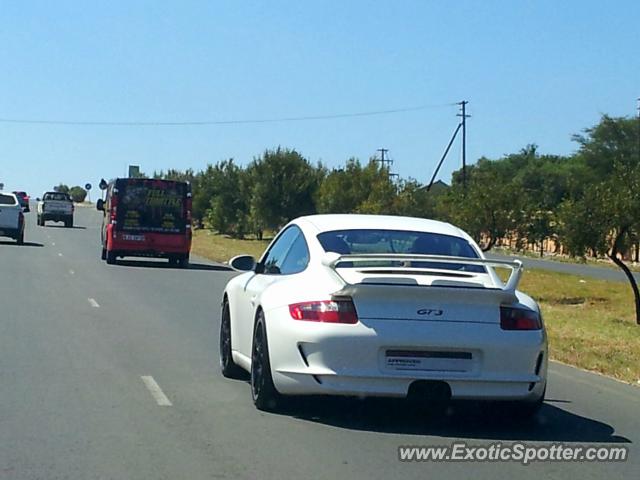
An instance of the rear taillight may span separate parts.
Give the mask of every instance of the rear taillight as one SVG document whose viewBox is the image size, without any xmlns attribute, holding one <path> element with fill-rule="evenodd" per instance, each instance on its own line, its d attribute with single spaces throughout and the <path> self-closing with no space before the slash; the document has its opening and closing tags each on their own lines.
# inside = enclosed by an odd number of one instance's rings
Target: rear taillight
<svg viewBox="0 0 640 480">
<path fill-rule="evenodd" d="M 531 310 L 511 307 L 500 307 L 500 325 L 503 330 L 540 330 L 542 327 L 540 316 L 537 312 Z"/>
<path fill-rule="evenodd" d="M 116 224 L 117 212 L 118 197 L 116 195 L 112 195 L 110 201 L 110 220 L 112 224 Z"/>
<path fill-rule="evenodd" d="M 184 203 L 185 214 L 185 218 L 187 222 L 187 223 L 188 228 L 191 224 L 192 220 L 192 196 L 190 192 L 189 192 L 186 199 Z"/>
<path fill-rule="evenodd" d="M 334 300 L 328 300 L 298 303 L 290 305 L 289 309 L 291 317 L 296 320 L 318 322 L 329 323 L 356 324 L 358 320 L 356 309 L 351 299 L 336 299 Z"/>
</svg>

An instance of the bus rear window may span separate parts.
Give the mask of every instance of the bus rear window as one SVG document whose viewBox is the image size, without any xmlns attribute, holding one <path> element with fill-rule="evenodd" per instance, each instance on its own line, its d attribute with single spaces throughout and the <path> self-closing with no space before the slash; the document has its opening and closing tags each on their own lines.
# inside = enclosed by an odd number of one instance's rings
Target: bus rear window
<svg viewBox="0 0 640 480">
<path fill-rule="evenodd" d="M 168 182 L 153 180 L 143 181 L 124 181 L 117 186 L 117 217 L 119 229 L 130 231 L 142 231 L 166 233 L 183 233 L 186 227 L 185 210 L 185 205 L 187 190 L 187 184 L 178 182 Z"/>
</svg>

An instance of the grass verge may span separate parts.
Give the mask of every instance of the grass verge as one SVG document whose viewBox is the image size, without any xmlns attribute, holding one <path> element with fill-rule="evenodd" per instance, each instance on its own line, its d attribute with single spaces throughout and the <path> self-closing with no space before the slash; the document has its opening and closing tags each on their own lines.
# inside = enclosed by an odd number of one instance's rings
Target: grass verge
<svg viewBox="0 0 640 480">
<path fill-rule="evenodd" d="M 640 326 L 635 324 L 633 298 L 631 290 L 627 283 L 599 280 L 543 270 L 526 270 L 519 288 L 540 302 L 548 332 L 551 358 L 589 370 L 594 371 L 636 384 L 640 384 Z M 267 247 L 269 240 L 262 241 L 233 239 L 204 230 L 194 232 L 193 253 L 222 263 L 239 254 L 249 254 L 258 259 Z"/>
<path fill-rule="evenodd" d="M 589 370 L 596 371 L 631 383 L 640 384 L 640 327 L 635 322 L 634 304 L 631 289 L 627 283 L 599 280 L 540 270 L 527 270 L 523 276 L 520 289 L 533 297 L 540 303 L 548 332 L 551 358 Z"/>
<path fill-rule="evenodd" d="M 254 258 L 259 259 L 271 240 L 245 240 L 235 239 L 222 235 L 216 234 L 208 230 L 196 230 L 193 235 L 192 252 L 197 255 L 216 261 L 224 263 L 236 255 L 247 254 L 254 256 Z"/>
</svg>

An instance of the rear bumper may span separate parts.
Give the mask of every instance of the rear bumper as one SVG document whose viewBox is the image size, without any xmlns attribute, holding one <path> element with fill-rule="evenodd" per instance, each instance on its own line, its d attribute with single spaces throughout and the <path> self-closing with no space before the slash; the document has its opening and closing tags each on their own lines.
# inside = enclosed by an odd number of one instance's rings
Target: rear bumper
<svg viewBox="0 0 640 480">
<path fill-rule="evenodd" d="M 189 256 L 191 247 L 191 238 L 190 231 L 184 234 L 168 234 L 146 233 L 137 236 L 145 238 L 143 240 L 127 240 L 127 238 L 136 238 L 135 234 L 127 237 L 127 235 L 117 231 L 113 234 L 110 229 L 108 233 L 107 250 L 110 252 L 114 252 L 119 256 L 154 257 L 162 257 Z"/>
<path fill-rule="evenodd" d="M 498 324 L 425 321 L 362 320 L 357 325 L 337 325 L 295 321 L 288 314 L 288 309 L 278 309 L 266 313 L 270 355 L 274 383 L 279 393 L 296 395 L 315 394 L 406 397 L 410 385 L 417 380 L 435 380 L 448 382 L 454 399 L 512 400 L 535 400 L 541 396 L 546 384 L 547 366 L 547 345 L 545 331 L 510 332 L 501 330 Z M 465 361 L 436 359 L 419 369 L 402 369 L 388 360 L 387 352 L 400 349 L 405 351 L 430 352 L 448 352 L 470 354 L 470 358 Z"/>
<path fill-rule="evenodd" d="M 73 213 L 43 213 L 39 216 L 45 221 L 50 221 L 61 222 L 68 221 L 73 219 Z"/>
<path fill-rule="evenodd" d="M 279 392 L 286 395 L 325 395 L 371 397 L 406 397 L 411 384 L 418 380 L 426 380 L 422 377 L 406 378 L 372 377 L 347 377 L 336 375 L 321 375 L 295 374 L 288 372 L 274 372 L 274 383 Z M 447 382 L 451 390 L 451 398 L 455 400 L 516 400 L 533 402 L 540 398 L 546 384 L 546 379 L 540 378 L 535 382 L 502 381 L 493 381 L 449 379 L 444 376 L 434 376 L 427 379 Z"/>
<path fill-rule="evenodd" d="M 0 225 L 0 237 L 17 238 L 21 235 L 24 229 L 24 227 L 14 228 L 9 228 L 1 227 Z"/>
</svg>

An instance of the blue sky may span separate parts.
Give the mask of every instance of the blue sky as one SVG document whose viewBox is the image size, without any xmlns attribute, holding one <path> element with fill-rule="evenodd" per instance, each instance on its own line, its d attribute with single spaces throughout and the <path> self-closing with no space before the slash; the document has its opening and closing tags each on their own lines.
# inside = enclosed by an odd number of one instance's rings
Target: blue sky
<svg viewBox="0 0 640 480">
<path fill-rule="evenodd" d="M 569 154 L 576 148 L 570 136 L 596 123 L 603 112 L 616 116 L 633 116 L 640 91 L 639 28 L 640 2 L 552 1 L 298 1 L 102 1 L 0 1 L 0 118 L 88 121 L 165 121 L 234 120 L 335 114 L 469 101 L 467 154 L 471 163 L 481 156 L 496 157 L 519 150 L 529 143 L 537 143 L 543 153 Z M 457 122 L 455 105 L 384 116 L 266 124 L 167 127 L 25 125 L 0 123 L 0 180 L 9 189 L 25 189 L 36 195 L 58 183 L 82 184 L 125 174 L 127 164 L 139 164 L 145 172 L 169 168 L 198 168 L 231 157 L 243 165 L 266 149 L 280 145 L 295 148 L 311 160 L 337 167 L 352 155 L 366 161 L 381 146 L 389 149 L 395 173 L 427 182 Z M 449 182 L 451 171 L 460 166 L 459 142 L 453 149 L 439 177 Z"/>
</svg>

